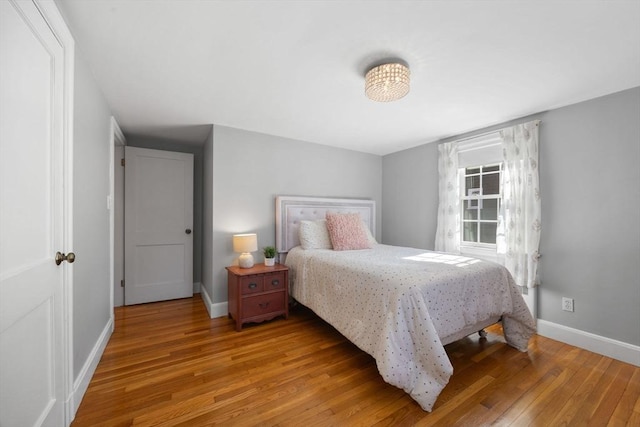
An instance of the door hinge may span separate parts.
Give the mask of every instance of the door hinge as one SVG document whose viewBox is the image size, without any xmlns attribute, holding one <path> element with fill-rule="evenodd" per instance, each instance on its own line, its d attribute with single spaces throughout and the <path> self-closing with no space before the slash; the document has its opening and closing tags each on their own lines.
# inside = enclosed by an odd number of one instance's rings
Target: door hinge
<svg viewBox="0 0 640 427">
<path fill-rule="evenodd" d="M 124 158 L 122 158 L 121 161 L 121 166 L 123 166 L 124 168 L 125 164 L 126 163 Z"/>
<path fill-rule="evenodd" d="M 121 287 L 125 287 L 125 281 L 123 280 L 122 279 L 120 283 Z"/>
</svg>

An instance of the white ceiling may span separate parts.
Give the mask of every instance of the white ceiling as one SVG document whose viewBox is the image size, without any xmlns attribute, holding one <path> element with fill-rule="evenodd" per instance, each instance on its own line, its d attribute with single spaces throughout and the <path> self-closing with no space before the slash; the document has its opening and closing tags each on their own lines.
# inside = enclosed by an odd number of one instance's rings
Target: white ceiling
<svg viewBox="0 0 640 427">
<path fill-rule="evenodd" d="M 124 133 L 166 137 L 201 143 L 207 134 L 210 123 L 382 155 L 535 113 L 630 88 L 640 85 L 640 1 L 335 1 L 57 0 L 76 40 L 77 46 L 92 71 Z M 377 103 L 365 98 L 363 77 L 370 65 L 386 58 L 401 58 L 409 64 L 412 77 L 410 94 L 393 103 Z"/>
</svg>

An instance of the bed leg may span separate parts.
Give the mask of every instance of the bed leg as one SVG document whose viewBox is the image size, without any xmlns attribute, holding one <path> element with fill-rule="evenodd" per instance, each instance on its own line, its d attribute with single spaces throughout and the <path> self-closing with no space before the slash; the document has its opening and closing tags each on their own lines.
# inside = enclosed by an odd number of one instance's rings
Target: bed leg
<svg viewBox="0 0 640 427">
<path fill-rule="evenodd" d="M 478 330 L 478 334 L 480 338 L 486 338 L 487 334 L 487 332 L 483 329 L 479 331 Z"/>
</svg>

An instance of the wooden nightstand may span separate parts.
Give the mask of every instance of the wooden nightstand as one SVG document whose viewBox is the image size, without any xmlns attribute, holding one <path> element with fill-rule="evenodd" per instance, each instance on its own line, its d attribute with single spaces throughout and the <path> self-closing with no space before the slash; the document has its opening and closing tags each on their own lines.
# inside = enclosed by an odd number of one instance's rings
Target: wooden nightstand
<svg viewBox="0 0 640 427">
<path fill-rule="evenodd" d="M 250 268 L 241 268 L 237 266 L 225 267 L 228 271 L 228 305 L 229 317 L 234 319 L 236 323 L 236 331 L 240 331 L 243 323 L 260 322 L 282 315 L 287 319 L 288 315 L 288 267 L 277 263 L 272 267 L 267 267 L 262 264 L 257 264 Z"/>
</svg>

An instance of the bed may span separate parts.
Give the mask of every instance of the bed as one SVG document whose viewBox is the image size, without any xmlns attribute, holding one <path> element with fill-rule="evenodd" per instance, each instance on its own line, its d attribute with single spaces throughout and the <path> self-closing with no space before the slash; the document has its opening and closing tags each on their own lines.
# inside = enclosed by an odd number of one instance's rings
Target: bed
<svg viewBox="0 0 640 427">
<path fill-rule="evenodd" d="M 507 344 L 521 351 L 526 351 L 529 339 L 535 331 L 535 322 L 509 272 L 498 264 L 467 257 L 375 243 L 375 202 L 370 200 L 280 196 L 276 200 L 276 245 L 282 261 L 290 268 L 290 294 L 296 301 L 312 310 L 362 350 L 374 357 L 379 371 L 385 381 L 404 390 L 426 411 L 431 411 L 438 396 L 454 372 L 444 348 L 446 345 L 501 320 Z M 357 250 L 337 250 L 327 247 L 325 237 L 308 242 L 308 227 L 318 228 L 329 215 L 337 217 L 357 214 L 367 232 L 368 248 Z"/>
</svg>

